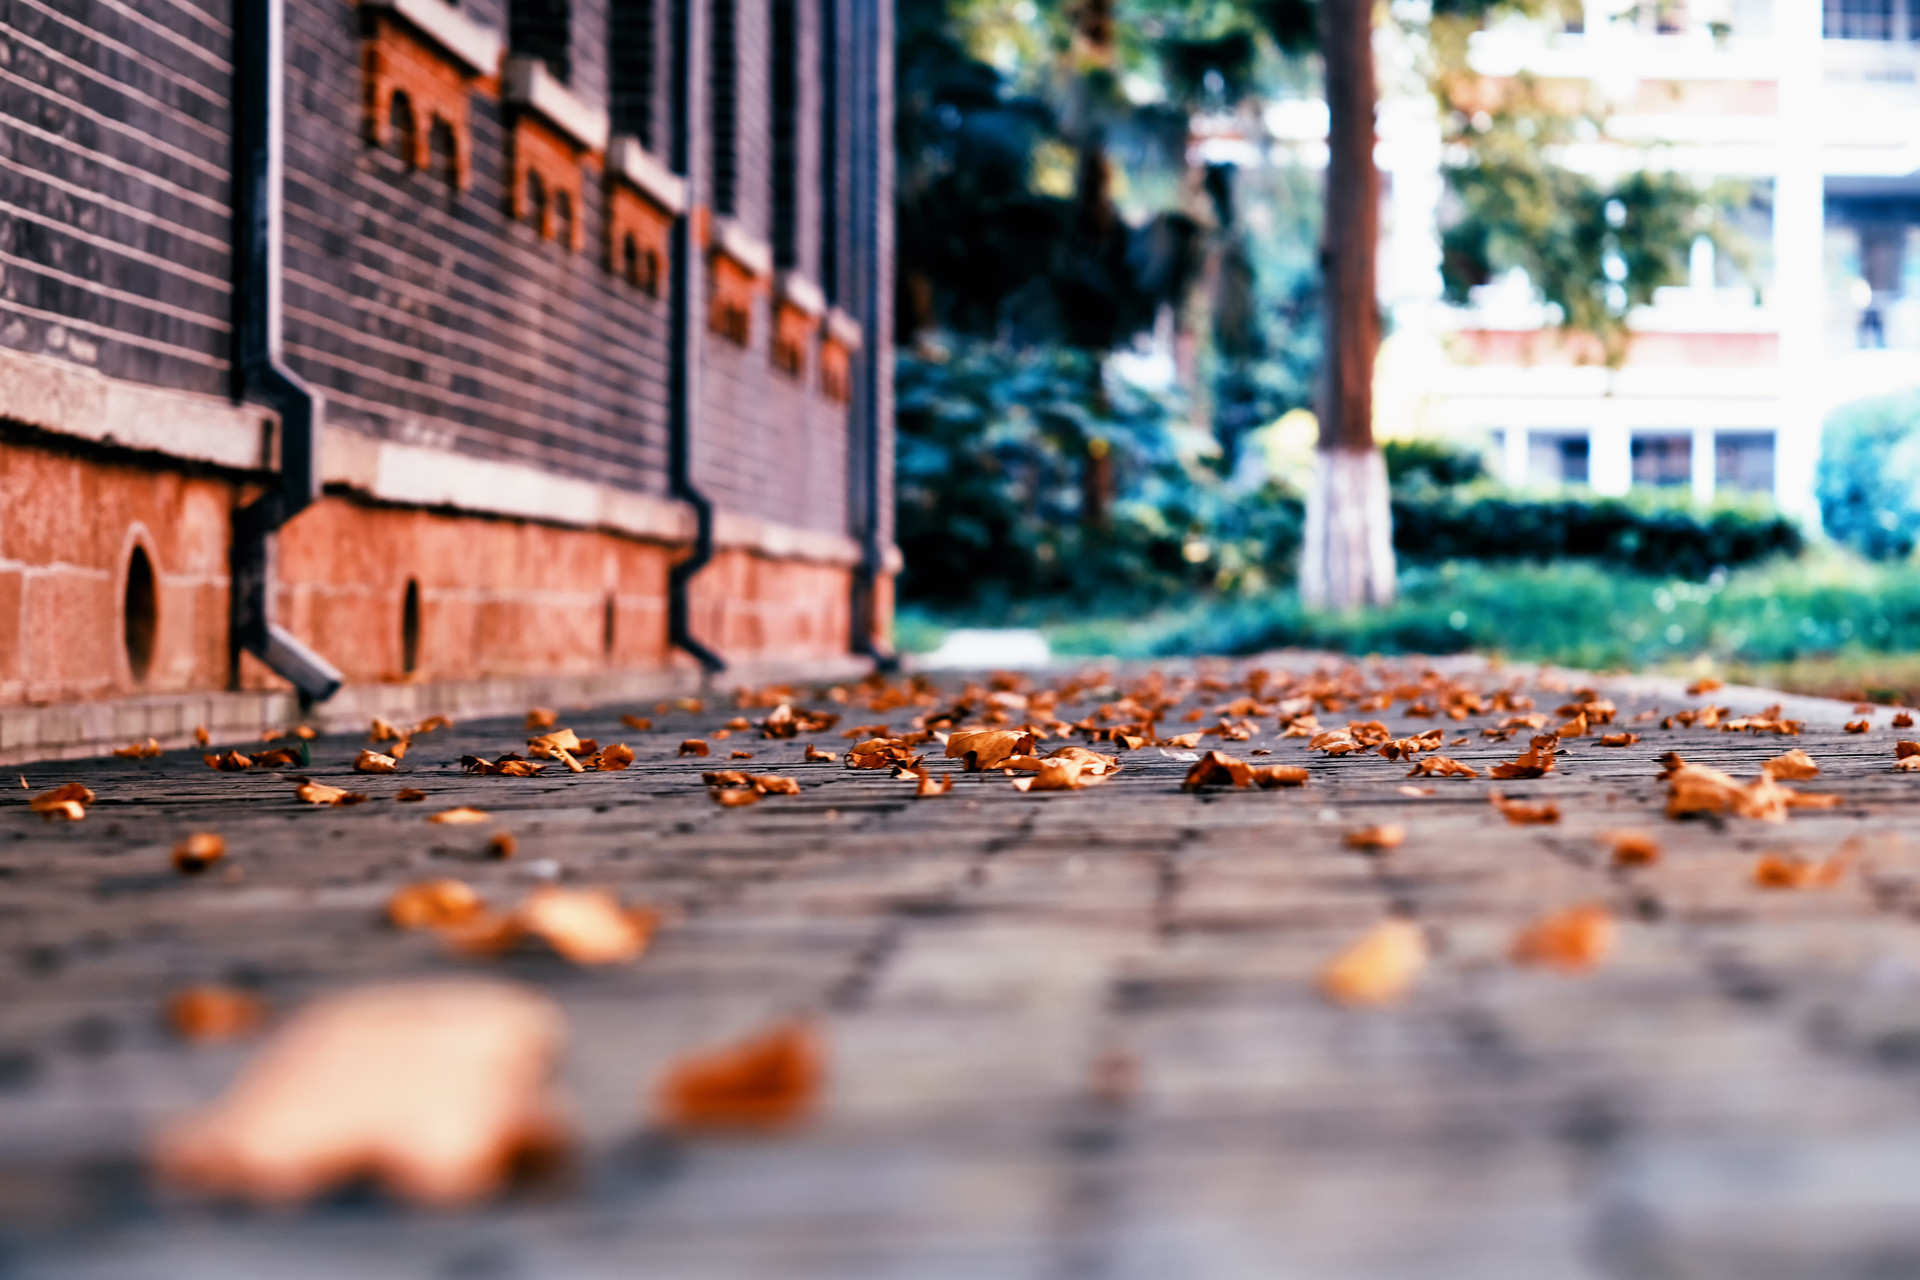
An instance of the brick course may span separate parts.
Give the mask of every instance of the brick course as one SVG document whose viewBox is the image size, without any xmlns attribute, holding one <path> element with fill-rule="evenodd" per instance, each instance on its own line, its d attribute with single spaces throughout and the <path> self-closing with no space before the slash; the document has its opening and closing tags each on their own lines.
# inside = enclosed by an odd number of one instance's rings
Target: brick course
<svg viewBox="0 0 1920 1280">
<path fill-rule="evenodd" d="M 519 465 L 657 498 L 666 496 L 667 303 L 627 277 L 608 249 L 610 193 L 596 154 L 581 155 L 572 245 L 513 217 L 514 136 L 550 132 L 501 99 L 497 77 L 467 78 L 465 155 L 459 167 L 426 94 L 411 104 L 416 135 L 371 126 L 364 38 L 405 21 L 339 0 L 286 0 L 285 360 L 326 397 L 326 429 Z M 7 1 L 0 47 L 0 346 L 147 386 L 221 396 L 231 381 L 231 0 Z M 25 495 L 0 517 L 0 700 L 91 697 L 226 684 L 225 571 L 229 514 L 262 475 L 192 468 L 160 456 L 60 450 L 59 423 L 28 416 L 11 425 L 0 393 L 0 469 Z M 409 562 L 467 566 L 443 596 L 423 578 L 424 652 L 439 677 L 525 669 L 517 664 L 664 663 L 664 568 L 677 548 L 630 535 L 449 512 L 397 511 L 340 495 L 288 528 L 278 562 L 287 622 L 356 679 L 381 679 L 398 669 L 393 625 Z M 773 297 L 761 290 L 745 348 L 708 331 L 704 261 L 695 271 L 693 478 L 721 510 L 816 534 L 857 535 L 850 411 L 822 388 L 816 338 L 798 378 L 773 367 Z M 796 269 L 850 308 L 858 222 L 846 206 L 849 139 L 837 139 L 835 175 L 821 175 L 829 98 L 852 103 L 849 0 L 798 0 Z M 731 551 L 696 582 L 697 611 L 734 646 L 845 650 L 848 567 Z M 737 3 L 738 224 L 753 238 L 771 236 L 770 8 Z M 162 580 L 161 657 L 139 687 L 119 655 L 117 603 L 134 525 L 146 530 Z M 609 104 L 609 3 L 571 0 L 568 89 L 589 109 Z M 648 5 L 655 44 L 650 149 L 666 150 L 670 6 Z M 464 18 L 508 35 L 506 0 L 464 0 Z M 58 491 L 71 518 L 35 528 L 25 515 Z M 827 26 L 838 32 L 839 84 L 821 83 Z M 709 103 L 696 107 L 693 153 L 706 170 Z M 43 535 L 53 526 L 89 548 L 75 563 Z M 600 645 L 607 590 L 616 596 L 615 650 Z M 698 40 L 693 84 L 710 84 L 709 43 Z M 709 171 L 689 191 L 697 211 L 712 201 Z"/>
</svg>

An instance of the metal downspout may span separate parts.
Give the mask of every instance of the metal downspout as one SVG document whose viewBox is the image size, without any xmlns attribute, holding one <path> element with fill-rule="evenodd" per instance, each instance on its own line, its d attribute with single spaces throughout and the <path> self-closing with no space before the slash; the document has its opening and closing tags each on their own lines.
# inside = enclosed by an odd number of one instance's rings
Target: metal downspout
<svg viewBox="0 0 1920 1280">
<path fill-rule="evenodd" d="M 669 569 L 668 626 L 670 644 L 693 656 L 707 676 L 726 669 L 722 656 L 693 636 L 690 623 L 689 583 L 713 557 L 713 509 L 710 500 L 693 484 L 690 457 L 692 408 L 696 397 L 692 320 L 694 262 L 691 215 L 693 200 L 689 199 L 671 227 L 668 422 L 669 483 L 671 496 L 691 506 L 696 518 L 696 536 L 692 553 Z M 693 0 L 673 0 L 672 14 L 670 167 L 686 179 L 690 198 L 694 192 L 691 137 L 694 94 L 695 10 Z"/>
<path fill-rule="evenodd" d="M 881 127 L 882 26 L 879 7 L 890 0 L 852 0 L 855 31 L 855 84 L 861 107 L 853 113 L 856 121 L 855 169 L 851 183 L 860 245 L 857 254 L 862 333 L 857 425 L 861 506 L 861 557 L 853 583 L 853 651 L 874 661 L 878 669 L 887 673 L 899 669 L 899 656 L 881 646 L 878 637 L 878 587 L 885 570 L 882 521 L 880 359 L 881 273 L 880 267 L 881 149 L 888 141 Z"/>
<path fill-rule="evenodd" d="M 281 257 L 284 126 L 284 0 L 239 0 L 235 7 L 235 45 L 233 233 L 234 269 L 233 398 L 263 403 L 278 413 L 280 463 L 276 486 L 234 515 L 230 584 L 232 676 L 238 684 L 241 652 L 251 652 L 295 687 L 304 706 L 327 698 L 340 688 L 344 677 L 325 659 L 271 620 L 275 532 L 319 496 L 319 430 L 324 404 L 281 360 Z"/>
</svg>

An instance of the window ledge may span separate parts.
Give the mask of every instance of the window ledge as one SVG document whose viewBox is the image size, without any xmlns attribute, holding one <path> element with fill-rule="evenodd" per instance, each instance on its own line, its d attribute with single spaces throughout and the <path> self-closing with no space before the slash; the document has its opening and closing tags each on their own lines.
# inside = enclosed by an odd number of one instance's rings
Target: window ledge
<svg viewBox="0 0 1920 1280">
<path fill-rule="evenodd" d="M 753 276 L 762 278 L 772 275 L 773 255 L 770 245 L 747 232 L 735 219 L 719 217 L 714 224 L 713 248 Z"/>
<path fill-rule="evenodd" d="M 609 117 L 604 110 L 588 105 L 559 82 L 539 59 L 516 54 L 508 59 L 504 87 L 507 101 L 537 113 L 586 151 L 598 153 L 606 147 L 610 131 Z"/>
<path fill-rule="evenodd" d="M 780 304 L 791 307 L 814 319 L 820 319 L 827 311 L 824 293 L 818 285 L 798 272 L 784 270 L 776 278 L 775 297 Z"/>
<path fill-rule="evenodd" d="M 613 137 L 609 152 L 609 170 L 669 214 L 677 216 L 686 211 L 686 180 L 675 174 L 660 160 L 644 149 L 637 139 L 629 135 Z"/>
<path fill-rule="evenodd" d="M 863 345 L 863 328 L 859 321 L 842 309 L 835 307 L 827 311 L 825 325 L 828 338 L 850 351 L 859 351 Z"/>
<path fill-rule="evenodd" d="M 473 21 L 444 0 L 361 0 L 366 7 L 393 13 L 432 40 L 476 75 L 489 76 L 498 73 L 504 42 L 498 33 Z"/>
</svg>

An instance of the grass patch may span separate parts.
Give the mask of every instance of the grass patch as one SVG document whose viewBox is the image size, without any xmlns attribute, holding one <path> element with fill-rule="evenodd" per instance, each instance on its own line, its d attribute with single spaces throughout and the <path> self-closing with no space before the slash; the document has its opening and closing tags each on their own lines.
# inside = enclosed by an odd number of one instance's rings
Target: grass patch
<svg viewBox="0 0 1920 1280">
<path fill-rule="evenodd" d="M 1693 665 L 1784 687 L 1893 695 L 1920 688 L 1920 657 L 1893 662 L 1889 656 L 1920 653 L 1920 568 L 1908 563 L 1875 564 L 1842 552 L 1824 551 L 1709 576 L 1705 582 L 1621 573 L 1595 564 L 1509 565 L 1461 562 L 1403 570 L 1400 598 L 1392 607 L 1345 616 L 1303 610 L 1291 589 L 1239 600 L 1210 595 L 1152 611 L 1113 607 L 1071 613 L 1044 603 L 1028 603 L 985 617 L 941 617 L 908 611 L 918 635 L 935 636 L 944 625 L 1038 626 L 1060 656 L 1147 658 L 1197 654 L 1245 654 L 1278 647 L 1312 647 L 1352 653 L 1440 653 L 1472 650 L 1596 669 L 1654 669 Z"/>
</svg>

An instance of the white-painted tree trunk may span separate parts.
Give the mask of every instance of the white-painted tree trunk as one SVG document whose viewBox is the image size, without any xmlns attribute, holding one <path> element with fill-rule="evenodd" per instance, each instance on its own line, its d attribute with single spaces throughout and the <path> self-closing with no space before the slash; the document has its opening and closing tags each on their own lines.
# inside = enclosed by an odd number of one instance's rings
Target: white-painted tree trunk
<svg viewBox="0 0 1920 1280">
<path fill-rule="evenodd" d="M 1391 603 L 1395 592 L 1396 569 L 1392 541 L 1388 480 L 1382 453 L 1376 448 L 1365 450 L 1319 450 L 1306 503 L 1304 541 L 1299 569 L 1299 587 L 1303 603 L 1312 608 L 1343 610 Z"/>
</svg>

